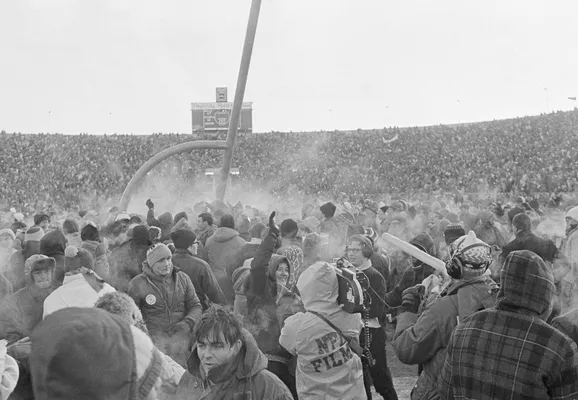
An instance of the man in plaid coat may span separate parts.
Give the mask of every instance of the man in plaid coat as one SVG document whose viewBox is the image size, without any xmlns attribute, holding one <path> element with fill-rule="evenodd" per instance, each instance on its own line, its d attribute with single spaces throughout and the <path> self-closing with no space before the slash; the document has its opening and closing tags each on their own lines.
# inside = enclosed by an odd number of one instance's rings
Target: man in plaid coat
<svg viewBox="0 0 578 400">
<path fill-rule="evenodd" d="M 447 347 L 447 355 L 439 380 L 438 391 L 442 399 L 578 399 L 578 349 L 571 339 L 545 322 L 551 312 L 555 290 L 552 273 L 541 258 L 530 250 L 510 252 L 501 273 L 501 284 L 496 307 L 478 312 L 458 325 L 454 331 Z"/>
</svg>

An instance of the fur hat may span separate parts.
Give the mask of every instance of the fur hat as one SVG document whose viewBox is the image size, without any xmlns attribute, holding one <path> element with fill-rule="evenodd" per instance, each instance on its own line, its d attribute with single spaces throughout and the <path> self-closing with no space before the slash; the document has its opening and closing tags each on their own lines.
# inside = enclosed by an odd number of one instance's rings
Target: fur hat
<svg viewBox="0 0 578 400">
<path fill-rule="evenodd" d="M 41 254 L 31 255 L 26 261 L 25 264 L 25 275 L 29 275 L 31 277 L 34 272 L 41 271 L 49 269 L 55 269 L 55 259 Z"/>
<path fill-rule="evenodd" d="M 25 242 L 32 241 L 36 241 L 40 242 L 45 233 L 44 232 L 41 228 L 37 226 L 33 226 L 26 231 L 24 240 Z"/>
<path fill-rule="evenodd" d="M 149 266 L 151 267 L 160 260 L 168 257 L 172 257 L 172 253 L 168 247 L 164 244 L 160 243 L 155 245 L 148 250 L 146 254 L 146 260 Z"/>
<path fill-rule="evenodd" d="M 329 218 L 333 217 L 336 211 L 337 207 L 331 202 L 328 202 L 320 206 L 320 210 L 325 217 Z"/>
<path fill-rule="evenodd" d="M 177 229 L 170 234 L 171 239 L 176 249 L 187 249 L 196 242 L 197 238 L 194 232 L 188 229 Z"/>
<path fill-rule="evenodd" d="M 161 229 L 155 226 L 151 226 L 148 231 L 150 241 L 160 240 L 162 233 Z"/>
<path fill-rule="evenodd" d="M 434 247 L 434 243 L 432 238 L 429 234 L 425 233 L 420 233 L 412 239 L 411 239 L 409 243 L 419 248 L 423 251 L 431 255 L 433 255 Z"/>
<path fill-rule="evenodd" d="M 92 254 L 85 249 L 72 246 L 68 246 L 65 250 L 65 259 L 64 264 L 66 272 L 74 271 L 81 268 L 86 268 L 92 270 L 94 269 L 94 260 Z"/>
</svg>

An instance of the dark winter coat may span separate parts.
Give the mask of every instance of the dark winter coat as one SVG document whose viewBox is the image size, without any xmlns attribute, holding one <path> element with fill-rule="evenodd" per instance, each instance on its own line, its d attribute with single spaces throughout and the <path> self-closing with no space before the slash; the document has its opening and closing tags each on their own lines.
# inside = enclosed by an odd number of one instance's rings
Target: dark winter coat
<svg viewBox="0 0 578 400">
<path fill-rule="evenodd" d="M 446 354 L 446 349 L 453 331 L 459 321 L 481 309 L 494 307 L 498 288 L 496 284 L 486 275 L 469 280 L 456 280 L 434 300 L 430 301 L 419 316 L 410 312 L 404 312 L 397 316 L 397 325 L 392 344 L 397 356 L 401 362 L 411 365 L 422 364 L 423 369 L 412 391 L 411 399 L 437 399 L 437 383 L 439 372 L 443 365 Z"/>
<path fill-rule="evenodd" d="M 504 261 L 510 252 L 520 250 L 528 250 L 533 252 L 540 256 L 544 261 L 553 262 L 559 252 L 555 244 L 550 240 L 541 238 L 530 232 L 518 232 L 515 239 L 510 242 L 503 247 L 500 256 Z"/>
<path fill-rule="evenodd" d="M 216 231 L 217 227 L 213 225 L 209 225 L 206 229 L 198 233 L 198 240 L 204 245 L 202 246 L 206 246 L 206 242 L 208 238 L 212 236 Z"/>
<path fill-rule="evenodd" d="M 130 281 L 127 293 L 132 297 L 142 313 L 144 321 L 151 336 L 160 336 L 164 335 L 179 322 L 186 321 L 192 329 L 202 313 L 202 307 L 191 281 L 187 274 L 174 267 L 172 273 L 165 277 L 154 274 L 146 260 L 143 264 L 143 272 Z"/>
<path fill-rule="evenodd" d="M 129 283 L 133 278 L 142 273 L 142 265 L 146 258 L 146 252 L 149 246 L 147 242 L 140 244 L 134 242 L 134 239 L 130 239 L 114 249 L 109 257 L 109 264 L 111 272 L 111 285 L 115 287 L 118 291 L 127 292 Z"/>
<path fill-rule="evenodd" d="M 237 253 L 247 242 L 241 238 L 236 230 L 230 228 L 222 227 L 216 230 L 214 234 L 207 239 L 205 247 L 209 257 L 209 263 L 229 304 L 233 304 L 234 298 L 234 292 L 231 278 L 227 274 L 227 270 L 230 270 L 235 261 L 235 257 Z"/>
<path fill-rule="evenodd" d="M 211 369 L 208 376 L 203 372 L 195 344 L 192 353 L 187 362 L 187 371 L 182 378 L 176 395 L 172 396 L 169 400 L 186 400 L 190 399 L 219 400 L 237 399 L 242 400 L 293 400 L 292 395 L 283 382 L 272 373 L 267 370 L 268 361 L 264 354 L 260 351 L 255 340 L 249 332 L 242 330 L 242 340 L 243 345 L 239 354 L 231 361 L 223 365 Z"/>
<path fill-rule="evenodd" d="M 66 239 L 62 232 L 58 230 L 53 230 L 42 237 L 40 241 L 40 250 L 41 254 L 54 258 L 56 262 L 54 273 L 54 283 L 58 286 L 62 285 L 64 279 L 65 271 L 64 263 L 65 259 L 64 253 L 66 246 Z"/>
<path fill-rule="evenodd" d="M 445 399 L 571 399 L 578 398 L 578 353 L 576 345 L 571 339 L 545 322 L 551 310 L 555 289 L 552 273 L 540 257 L 528 250 L 512 252 L 503 269 L 501 284 L 496 307 L 478 312 L 457 326 L 447 347 L 447 360 L 437 369 L 441 372 L 438 382 L 440 396 Z"/>
<path fill-rule="evenodd" d="M 40 289 L 35 284 L 30 285 L 17 291 L 11 296 L 3 300 L 0 309 L 0 339 L 4 338 L 11 342 L 19 340 L 25 337 L 29 337 L 36 325 L 42 320 L 43 312 L 43 304 L 45 299 L 55 288 Z"/>
<path fill-rule="evenodd" d="M 287 258 L 279 255 L 273 255 L 275 248 L 275 239 L 269 234 L 262 242 L 251 264 L 250 278 L 245 281 L 245 289 L 247 300 L 247 314 L 244 319 L 244 326 L 253 334 L 260 348 L 271 360 L 286 363 L 290 361 L 291 356 L 279 343 L 279 338 L 285 319 L 294 314 L 303 310 L 301 302 L 297 295 L 287 289 L 278 297 L 276 274 L 277 269 L 282 262 L 289 264 Z"/>
<path fill-rule="evenodd" d="M 203 310 L 207 309 L 211 303 L 225 305 L 226 301 L 225 297 L 209 264 L 202 260 L 193 256 L 187 249 L 176 249 L 172 259 L 173 264 L 189 276 L 195 288 L 196 293 L 203 307 Z"/>
</svg>

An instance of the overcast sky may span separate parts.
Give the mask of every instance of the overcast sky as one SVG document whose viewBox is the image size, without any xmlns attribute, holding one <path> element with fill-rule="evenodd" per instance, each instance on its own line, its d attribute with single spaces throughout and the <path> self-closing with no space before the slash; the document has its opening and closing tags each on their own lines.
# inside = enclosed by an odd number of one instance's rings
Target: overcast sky
<svg viewBox="0 0 578 400">
<path fill-rule="evenodd" d="M 492 0 L 475 1 L 306 0 L 263 0 L 245 99 L 253 102 L 254 132 L 349 129 L 423 125 L 486 120 L 537 114 L 550 110 L 569 110 L 578 104 L 566 98 L 578 95 L 578 1 Z M 215 101 L 215 86 L 228 86 L 232 102 L 251 0 L 1 0 L 0 7 L 0 129 L 10 132 L 113 133 L 191 132 L 190 102 Z"/>
</svg>

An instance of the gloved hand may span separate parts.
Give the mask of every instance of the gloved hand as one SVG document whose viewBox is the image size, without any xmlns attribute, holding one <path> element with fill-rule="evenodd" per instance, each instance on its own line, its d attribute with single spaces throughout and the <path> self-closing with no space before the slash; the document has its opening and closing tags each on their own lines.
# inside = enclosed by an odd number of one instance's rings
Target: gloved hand
<svg viewBox="0 0 578 400">
<path fill-rule="evenodd" d="M 150 209 L 154 209 L 154 204 L 151 199 L 148 199 L 145 204 L 146 204 L 146 206 Z"/>
<path fill-rule="evenodd" d="M 280 230 L 274 220 L 276 213 L 277 212 L 273 211 L 270 216 L 269 219 L 269 226 L 268 224 L 269 230 L 269 234 L 275 237 L 276 238 L 278 238 L 280 234 Z"/>
<path fill-rule="evenodd" d="M 171 335 L 177 335 L 181 336 L 186 337 L 190 336 L 191 332 L 191 328 L 189 324 L 185 321 L 181 321 L 174 325 L 170 331 Z"/>
<path fill-rule="evenodd" d="M 406 269 L 402 275 L 400 280 L 397 285 L 397 287 L 402 292 L 408 288 L 409 288 L 415 284 L 415 272 L 414 267 L 410 266 L 406 268 Z"/>
<path fill-rule="evenodd" d="M 400 312 L 410 312 L 416 314 L 418 311 L 421 301 L 421 297 L 425 291 L 425 287 L 420 284 L 411 287 L 405 290 L 402 294 L 402 304 L 400 308 Z"/>
</svg>

